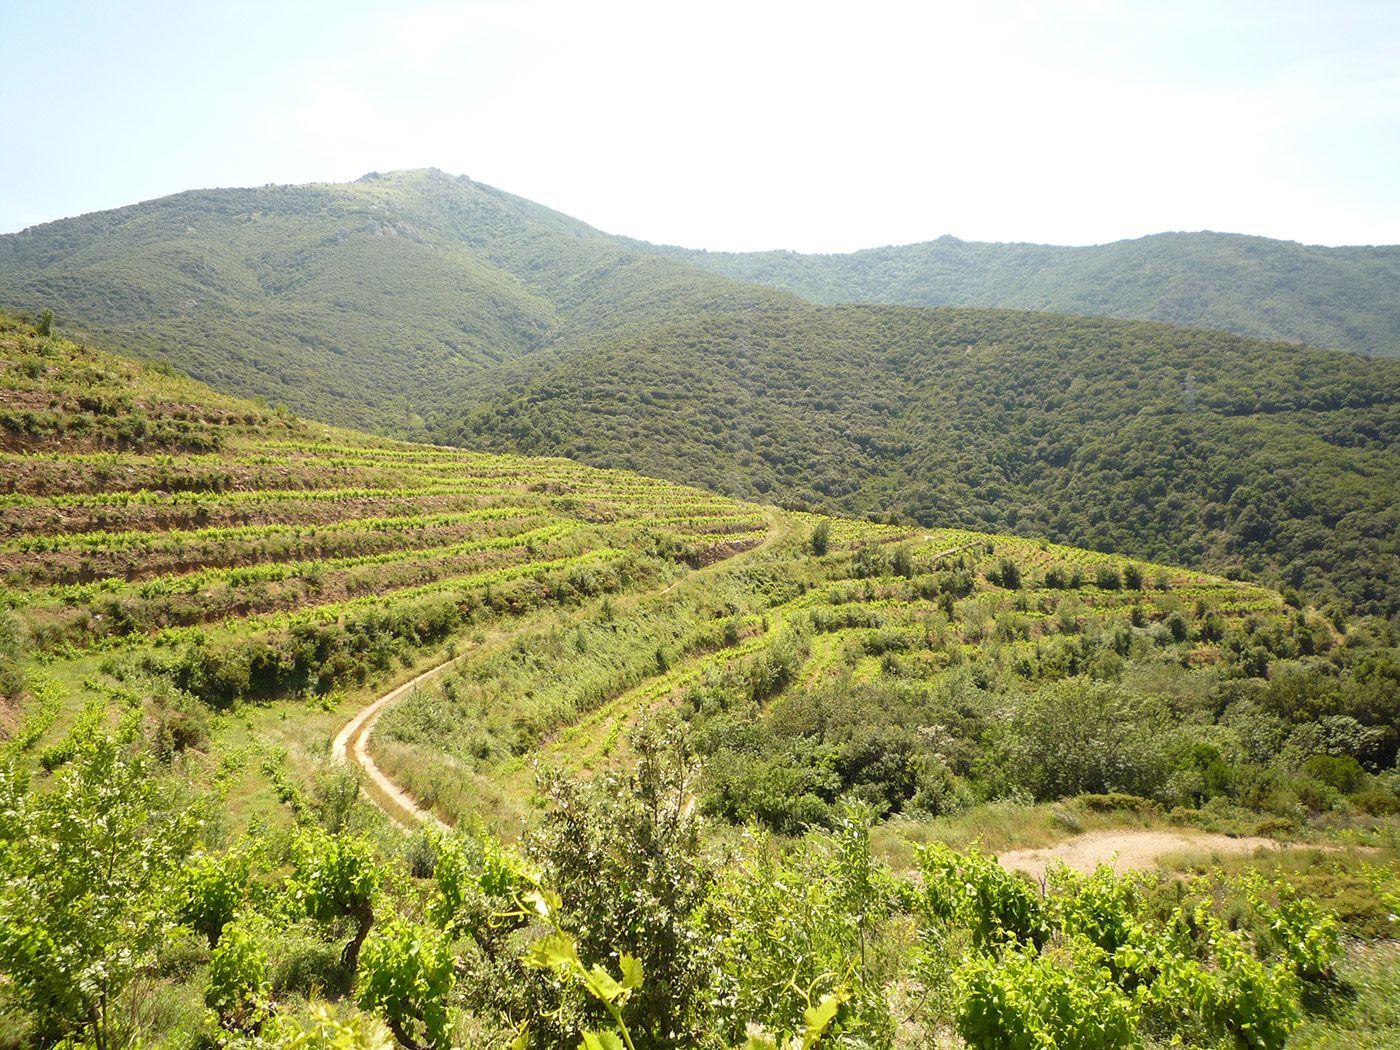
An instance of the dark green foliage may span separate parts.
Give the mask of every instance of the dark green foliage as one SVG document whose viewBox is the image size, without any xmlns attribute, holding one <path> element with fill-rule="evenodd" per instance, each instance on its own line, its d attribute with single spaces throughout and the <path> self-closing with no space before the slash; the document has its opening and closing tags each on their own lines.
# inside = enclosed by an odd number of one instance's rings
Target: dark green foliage
<svg viewBox="0 0 1400 1050">
<path fill-rule="evenodd" d="M 830 522 L 824 518 L 816 524 L 811 533 L 809 542 L 813 554 L 820 556 L 824 555 L 829 551 L 830 533 Z"/>
<path fill-rule="evenodd" d="M 994 569 L 988 571 L 987 576 L 988 580 L 998 586 L 1011 590 L 1019 590 L 1023 584 L 1020 569 L 1016 562 L 1009 558 L 1002 558 Z"/>
<path fill-rule="evenodd" d="M 1118 590 L 1124 585 L 1118 569 L 1112 565 L 1102 564 L 1096 570 L 1094 577 L 1094 585 L 1103 590 Z"/>
<path fill-rule="evenodd" d="M 710 877 L 699 857 L 699 825 L 690 800 L 695 770 L 680 738 L 643 726 L 634 741 L 638 761 L 635 772 L 623 777 L 606 777 L 591 786 L 555 777 L 545 785 L 550 805 L 546 819 L 530 843 L 530 854 L 539 864 L 545 882 L 556 888 L 569 916 L 563 927 L 576 936 L 584 958 L 604 958 L 614 952 L 625 952 L 640 960 L 647 983 L 630 998 L 627 1024 L 654 1046 L 689 1045 L 698 1037 L 709 983 L 697 951 L 702 932 L 689 922 L 707 892 Z"/>
<path fill-rule="evenodd" d="M 532 453 L 557 453 L 804 508 L 1016 533 L 1289 584 L 1317 603 L 1330 598 L 1359 611 L 1392 615 L 1400 610 L 1400 557 L 1386 541 L 1400 526 L 1394 492 L 1400 485 L 1400 365 L 1158 325 L 987 311 L 792 307 L 747 316 L 683 319 L 562 356 L 540 355 L 471 378 L 454 401 L 466 407 L 460 420 L 444 414 L 436 431 L 445 441 Z"/>
<path fill-rule="evenodd" d="M 665 249 L 679 259 L 719 274 L 785 289 L 815 302 L 1004 307 L 1160 321 L 1232 331 L 1246 335 L 1387 356 L 1400 356 L 1400 249 L 1395 246 L 1332 248 L 1233 234 L 1202 232 L 1162 234 L 1091 247 L 966 242 L 946 236 L 935 241 L 831 255 L 803 255 L 790 252 L 727 253 Z"/>
</svg>

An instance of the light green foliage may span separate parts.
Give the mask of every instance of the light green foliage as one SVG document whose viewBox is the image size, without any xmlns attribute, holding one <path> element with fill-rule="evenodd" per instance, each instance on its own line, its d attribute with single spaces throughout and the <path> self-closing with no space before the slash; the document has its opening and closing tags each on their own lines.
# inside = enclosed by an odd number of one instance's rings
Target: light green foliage
<svg viewBox="0 0 1400 1050">
<path fill-rule="evenodd" d="M 1071 943 L 1067 951 L 1040 954 L 1013 949 L 996 958 L 977 956 L 958 969 L 956 979 L 961 1003 L 957 1018 L 958 1031 L 969 1045 L 988 1050 L 1111 1050 L 1142 1046 L 1137 1030 L 1138 1009 L 1133 999 L 1116 984 L 1103 960 L 1094 958 L 1094 949 Z"/>
<path fill-rule="evenodd" d="M 190 846 L 198 814 L 141 758 L 132 756 L 130 730 L 118 736 L 94 731 L 77 741 L 72 758 L 43 791 L 30 791 L 27 780 L 11 766 L 0 767 L 0 941 L 0 968 L 46 1038 L 78 1033 L 105 1050 L 116 1037 L 122 991 L 133 976 L 150 962 L 175 920 L 173 889 L 181 861 Z"/>
<path fill-rule="evenodd" d="M 1090 875 L 1082 876 L 1062 865 L 1051 870 L 1048 881 L 1050 890 L 1047 902 L 1055 923 L 1067 935 L 1081 937 L 1109 955 L 1128 942 L 1134 929 L 1135 916 L 1141 908 L 1142 897 L 1139 885 L 1133 877 L 1118 877 L 1107 865 L 1101 865 Z"/>
<path fill-rule="evenodd" d="M 270 987 L 267 942 L 271 932 L 269 921 L 253 913 L 248 913 L 225 925 L 222 935 L 210 955 L 209 972 L 204 1001 L 217 1015 L 222 1026 L 230 1030 L 256 1032 L 268 1015 Z"/>
<path fill-rule="evenodd" d="M 313 1006 L 307 1017 L 279 1016 L 266 1026 L 261 1035 L 261 1042 L 272 1050 L 392 1050 L 395 1044 L 388 1033 L 377 1022 L 363 1015 L 340 1016 L 329 1004 L 321 1003 Z"/>
<path fill-rule="evenodd" d="M 526 967 L 551 970 L 565 980 L 581 985 L 591 997 L 601 1003 L 610 1015 L 617 1029 L 616 1033 L 585 1032 L 584 1045 L 588 1047 L 610 1048 L 619 1045 L 635 1050 L 631 1034 L 623 1018 L 623 1011 L 635 991 L 643 986 L 644 974 L 642 963 L 633 956 L 624 954 L 619 957 L 620 977 L 615 978 L 598 962 L 586 967 L 580 959 L 575 939 L 564 932 L 556 931 L 534 942 L 521 960 Z"/>
<path fill-rule="evenodd" d="M 294 872 L 289 878 L 287 888 L 293 900 L 299 903 L 311 918 L 330 919 L 353 913 L 370 901 L 381 880 L 381 871 L 367 842 L 349 835 L 332 835 L 317 829 L 304 829 L 293 844 Z"/>
<path fill-rule="evenodd" d="M 1323 910 L 1313 901 L 1300 895 L 1287 882 L 1277 882 L 1270 886 L 1255 872 L 1245 883 L 1246 898 L 1281 955 L 1291 966 L 1296 976 L 1305 981 L 1321 981 L 1331 977 L 1336 964 L 1343 954 L 1338 921 L 1335 916 Z"/>
<path fill-rule="evenodd" d="M 966 927 L 972 932 L 974 943 L 983 948 L 1009 942 L 1019 942 L 1035 946 L 1042 944 L 1050 934 L 1049 921 L 1039 895 L 1025 879 L 1002 868 L 994 858 L 984 855 L 975 846 L 961 854 L 941 843 L 933 843 L 919 848 L 918 859 L 923 882 L 921 905 L 927 920 Z"/>
<path fill-rule="evenodd" d="M 832 839 L 815 839 L 785 852 L 759 837 L 720 875 L 706 908 L 697 921 L 719 933 L 714 949 L 719 1010 L 729 1032 L 738 1033 L 751 1022 L 769 1031 L 797 1036 L 811 1023 L 810 1011 L 825 1003 L 824 1011 L 841 1010 L 836 1023 L 841 1033 L 879 1045 L 890 1037 L 894 1020 L 879 989 L 885 976 L 876 963 L 876 945 L 894 908 L 894 890 L 886 875 L 870 862 L 866 815 L 855 809 L 846 816 Z"/>
<path fill-rule="evenodd" d="M 346 916 L 354 918 L 357 924 L 356 933 L 343 952 L 343 964 L 351 973 L 356 969 L 360 949 L 374 920 L 373 897 L 382 880 L 383 873 L 368 842 L 346 834 L 332 835 L 317 828 L 303 829 L 293 844 L 294 871 L 288 878 L 286 887 L 290 899 L 312 919 L 330 920 Z"/>
<path fill-rule="evenodd" d="M 1135 982 L 1148 1026 L 1199 1032 L 1207 1039 L 1228 1039 L 1239 1047 L 1272 1050 L 1282 1047 L 1301 1014 L 1296 981 L 1286 965 L 1262 963 L 1253 953 L 1243 933 L 1229 929 L 1204 907 L 1198 907 L 1189 918 L 1179 909 L 1163 927 L 1151 923 L 1134 930 L 1129 942 L 1114 953 L 1115 968 L 1128 980 Z M 1194 945 L 1187 930 L 1199 931 Z"/>
<path fill-rule="evenodd" d="M 242 851 L 230 851 L 220 854 L 202 853 L 189 859 L 183 867 L 175 890 L 176 914 L 181 924 L 205 936 L 211 948 L 218 944 L 223 929 L 234 917 L 247 898 L 251 888 L 249 855 Z"/>
<path fill-rule="evenodd" d="M 448 1001 L 455 983 L 452 954 L 447 936 L 442 932 L 400 920 L 393 920 L 379 926 L 364 945 L 357 985 L 359 1003 L 363 1008 L 381 1012 L 394 1035 L 406 1046 L 446 1047 L 450 1043 L 452 1024 Z"/>
</svg>

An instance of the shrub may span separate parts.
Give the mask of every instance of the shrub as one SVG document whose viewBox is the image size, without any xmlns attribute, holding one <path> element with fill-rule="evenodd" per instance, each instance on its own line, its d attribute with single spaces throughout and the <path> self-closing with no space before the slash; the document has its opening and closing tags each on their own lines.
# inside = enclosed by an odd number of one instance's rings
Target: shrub
<svg viewBox="0 0 1400 1050">
<path fill-rule="evenodd" d="M 994 858 L 983 855 L 975 846 L 962 854 L 941 843 L 933 843 L 919 848 L 918 861 L 924 885 L 921 903 L 926 916 L 935 921 L 968 927 L 975 943 L 981 947 L 1012 941 L 1038 946 L 1049 936 L 1050 927 L 1040 898 L 1027 881 L 1001 867 Z"/>
<path fill-rule="evenodd" d="M 366 942 L 360 967 L 358 1001 L 361 1007 L 382 1013 L 390 1030 L 404 1047 L 447 1046 L 450 1040 L 452 1023 L 447 1001 L 455 982 L 452 951 L 444 933 L 402 921 L 394 921 L 381 927 Z"/>
<path fill-rule="evenodd" d="M 1113 982 L 1106 967 L 1082 964 L 1057 956 L 1011 950 L 997 959 L 977 957 L 960 967 L 956 974 L 959 1002 L 956 1026 L 968 1045 L 988 1050 L 1020 1050 L 1033 1047 L 1063 1047 L 1078 1050 L 1115 1050 L 1142 1045 L 1137 1035 L 1138 1012 L 1133 1000 Z"/>
<path fill-rule="evenodd" d="M 201 854 L 188 861 L 181 872 L 175 893 L 176 913 L 181 924 L 205 936 L 211 948 L 218 945 L 222 931 L 246 900 L 250 885 L 249 862 L 246 853 L 231 851 L 223 854 Z"/>
<path fill-rule="evenodd" d="M 1019 565 L 1011 558 L 1003 557 L 999 561 L 997 566 L 991 571 L 987 573 L 988 580 L 998 586 L 1011 590 L 1019 590 L 1022 585 L 1022 577 Z"/>
<path fill-rule="evenodd" d="M 1123 582 L 1118 569 L 1109 563 L 1101 563 L 1096 567 L 1094 577 L 1095 586 L 1102 590 L 1117 590 L 1121 589 Z"/>
<path fill-rule="evenodd" d="M 211 952 L 205 1002 L 218 1016 L 223 1027 L 232 1030 L 256 1033 L 266 1018 L 269 1002 L 268 956 L 265 941 L 267 934 L 266 921 L 255 915 L 246 915 L 226 925 L 217 947 Z"/>
<path fill-rule="evenodd" d="M 290 896 L 310 918 L 321 920 L 352 917 L 357 923 L 355 935 L 343 948 L 342 961 L 346 970 L 352 972 L 356 969 L 360 950 L 374 920 L 372 898 L 383 876 L 367 841 L 347 836 L 333 836 L 319 829 L 309 829 L 302 832 L 293 845 L 294 871 L 286 883 Z"/>
</svg>

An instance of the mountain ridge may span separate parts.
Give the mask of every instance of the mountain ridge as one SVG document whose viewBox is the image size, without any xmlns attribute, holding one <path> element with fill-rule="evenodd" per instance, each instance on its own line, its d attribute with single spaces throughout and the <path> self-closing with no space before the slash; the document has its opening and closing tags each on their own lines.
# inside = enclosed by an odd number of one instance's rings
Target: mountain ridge
<svg viewBox="0 0 1400 1050">
<path fill-rule="evenodd" d="M 981 306 L 1157 321 L 1232 331 L 1243 335 L 1388 357 L 1400 356 L 1400 301 L 1380 293 L 1400 285 L 1400 245 L 1322 247 L 1252 235 L 1198 231 L 1170 231 L 1095 245 L 1060 246 L 1025 242 L 979 242 L 944 236 L 930 241 L 870 248 L 848 253 L 713 252 L 658 245 L 655 249 L 716 273 L 778 287 L 814 302 L 829 304 L 863 302 L 918 306 Z"/>
</svg>

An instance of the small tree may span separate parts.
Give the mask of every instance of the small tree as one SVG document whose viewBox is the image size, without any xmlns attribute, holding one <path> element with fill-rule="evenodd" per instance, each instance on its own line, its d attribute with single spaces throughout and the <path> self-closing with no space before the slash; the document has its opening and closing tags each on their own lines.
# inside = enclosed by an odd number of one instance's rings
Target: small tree
<svg viewBox="0 0 1400 1050">
<path fill-rule="evenodd" d="M 907 546 L 901 545 L 895 549 L 892 558 L 892 571 L 894 575 L 910 579 L 914 574 L 913 560 L 911 551 Z"/>
<path fill-rule="evenodd" d="M 810 547 L 813 554 L 817 556 L 822 556 L 828 553 L 830 536 L 830 521 L 824 518 L 814 527 L 810 536 Z"/>
<path fill-rule="evenodd" d="M 1102 563 L 1095 569 L 1095 585 L 1102 590 L 1119 590 L 1122 586 L 1122 578 L 1117 567 L 1107 563 Z"/>
<path fill-rule="evenodd" d="M 0 924 L 0 969 L 7 977 L 12 993 L 32 1014 L 42 1038 L 80 1034 L 99 1050 L 113 1046 L 119 999 L 129 980 L 151 961 L 173 922 L 174 884 L 197 825 L 197 812 L 133 750 L 138 724 L 130 720 L 116 737 L 92 730 L 76 742 L 76 752 L 51 789 L 30 793 L 26 779 L 12 768 L 0 768 Z"/>
<path fill-rule="evenodd" d="M 1122 575 L 1123 586 L 1128 589 L 1133 590 L 1140 590 L 1143 588 L 1144 578 L 1141 568 L 1136 565 L 1130 563 L 1124 567 Z"/>
<path fill-rule="evenodd" d="M 54 318 L 54 312 L 50 309 L 44 309 L 41 313 L 36 328 L 37 334 L 42 337 L 48 337 L 51 335 Z"/>
<path fill-rule="evenodd" d="M 347 916 L 356 919 L 356 932 L 342 952 L 342 964 L 351 974 L 356 970 L 361 947 L 374 921 L 372 901 L 382 877 L 382 871 L 375 862 L 370 846 L 362 839 L 346 836 L 333 836 L 319 829 L 307 829 L 294 844 L 294 871 L 288 881 L 288 890 L 312 919 L 329 920 Z"/>
<path fill-rule="evenodd" d="M 1019 566 L 1015 560 L 1007 557 L 1002 557 L 995 570 L 988 574 L 988 579 L 995 584 L 1009 590 L 1019 590 L 1022 585 L 1022 578 Z"/>
</svg>

